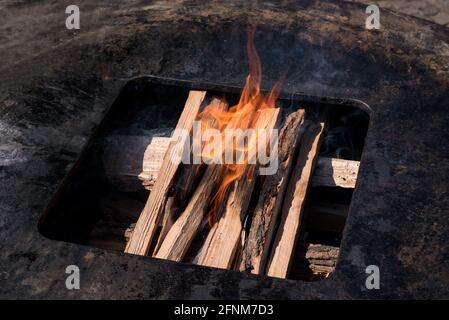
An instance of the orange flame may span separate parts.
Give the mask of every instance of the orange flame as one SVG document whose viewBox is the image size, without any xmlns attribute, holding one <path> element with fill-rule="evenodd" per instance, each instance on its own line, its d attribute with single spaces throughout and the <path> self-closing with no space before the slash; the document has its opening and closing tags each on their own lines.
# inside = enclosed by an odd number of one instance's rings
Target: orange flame
<svg viewBox="0 0 449 320">
<path fill-rule="evenodd" d="M 266 108 L 275 108 L 275 103 L 278 97 L 283 80 L 283 76 L 279 79 L 270 91 L 266 97 L 261 92 L 261 83 L 262 73 L 260 59 L 254 44 L 255 27 L 250 27 L 248 31 L 248 38 L 247 47 L 249 62 L 249 68 L 250 72 L 247 78 L 238 103 L 227 110 L 218 107 L 216 101 L 210 104 L 200 113 L 199 118 L 201 122 L 201 130 L 204 131 L 210 128 L 208 119 L 214 119 L 215 124 L 214 128 L 219 130 L 221 134 L 221 141 L 225 141 L 224 129 L 259 129 L 254 127 L 257 111 Z M 211 210 L 208 215 L 209 226 L 213 224 L 220 207 L 224 199 L 229 186 L 243 175 L 248 165 L 247 161 L 249 151 L 256 148 L 255 141 L 248 142 L 248 145 L 242 150 L 237 150 L 236 141 L 232 140 L 232 153 L 236 156 L 236 151 L 243 151 L 245 155 L 244 164 L 223 164 L 224 168 L 224 175 L 216 193 L 213 197 Z M 221 150 L 221 158 L 226 153 L 225 147 L 230 144 L 223 144 Z M 212 153 L 208 154 L 203 153 L 202 157 L 213 158 L 217 155 Z M 206 145 L 211 142 L 207 140 Z"/>
</svg>

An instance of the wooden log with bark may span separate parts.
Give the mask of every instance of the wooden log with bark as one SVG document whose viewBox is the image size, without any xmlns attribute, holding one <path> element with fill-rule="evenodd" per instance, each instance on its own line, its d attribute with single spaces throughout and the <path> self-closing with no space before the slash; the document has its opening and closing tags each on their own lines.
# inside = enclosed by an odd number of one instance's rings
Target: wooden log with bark
<svg viewBox="0 0 449 320">
<path fill-rule="evenodd" d="M 290 114 L 287 118 L 280 132 L 278 153 L 279 155 L 279 168 L 275 174 L 266 177 L 262 185 L 258 201 L 254 211 L 250 231 L 242 253 L 242 259 L 240 267 L 240 271 L 250 271 L 251 273 L 258 274 L 263 272 L 262 268 L 268 259 L 270 246 L 284 197 L 284 193 L 291 173 L 292 164 L 296 154 L 295 150 L 300 138 L 301 129 L 304 119 L 304 110 L 301 109 Z"/>
<path fill-rule="evenodd" d="M 293 173 L 290 179 L 283 205 L 281 220 L 272 249 L 271 257 L 268 264 L 267 273 L 270 276 L 282 278 L 286 278 L 291 264 L 300 227 L 304 208 L 307 190 L 310 182 L 314 167 L 318 157 L 318 153 L 324 127 L 324 121 L 309 127 L 301 138 L 301 143 L 299 151 L 299 155 L 294 168 Z"/>
<path fill-rule="evenodd" d="M 310 243 L 305 241 L 298 244 L 298 247 L 295 253 L 294 261 L 289 276 L 293 279 L 307 280 L 308 281 L 322 279 L 327 277 L 334 270 L 339 253 L 339 248 L 340 247 L 316 243 Z"/>
</svg>

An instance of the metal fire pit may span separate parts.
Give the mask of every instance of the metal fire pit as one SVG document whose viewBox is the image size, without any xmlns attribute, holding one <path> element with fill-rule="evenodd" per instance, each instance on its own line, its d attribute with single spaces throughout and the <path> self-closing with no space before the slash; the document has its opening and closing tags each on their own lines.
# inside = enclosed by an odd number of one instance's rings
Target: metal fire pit
<svg viewBox="0 0 449 320">
<path fill-rule="evenodd" d="M 278 4 L 244 5 L 233 1 L 219 6 L 196 1 L 146 4 L 138 1 L 128 5 L 115 1 L 92 4 L 82 1 L 78 3 L 82 16 L 81 29 L 75 32 L 65 29 L 62 18 L 65 8 L 63 4 L 40 2 L 27 5 L 6 4 L 12 18 L 5 18 L 1 28 L 6 37 L 16 38 L 9 48 L 2 47 L 0 106 L 2 117 L 0 121 L 0 232 L 2 246 L 0 264 L 0 298 L 249 298 L 253 299 L 374 298 L 434 298 L 449 297 L 449 246 L 449 186 L 449 56 L 449 30 L 435 24 L 381 10 L 381 30 L 365 31 L 365 7 L 355 3 L 306 1 Z M 265 86 L 270 87 L 282 71 L 288 69 L 284 92 L 318 101 L 357 101 L 370 111 L 370 122 L 357 184 L 353 197 L 336 269 L 330 278 L 315 283 L 275 279 L 124 254 L 48 239 L 38 231 L 38 221 L 83 150 L 87 142 L 124 85 L 134 78 L 151 75 L 180 79 L 197 86 L 203 83 L 215 83 L 225 86 L 241 86 L 247 71 L 245 47 L 247 22 L 257 24 L 256 45 L 261 56 Z M 67 290 L 65 286 L 67 265 L 78 265 L 81 272 L 81 290 Z M 381 273 L 380 290 L 368 290 L 365 286 L 367 265 L 378 265 Z M 36 17 L 45 17 L 45 23 L 25 24 L 30 9 Z"/>
</svg>

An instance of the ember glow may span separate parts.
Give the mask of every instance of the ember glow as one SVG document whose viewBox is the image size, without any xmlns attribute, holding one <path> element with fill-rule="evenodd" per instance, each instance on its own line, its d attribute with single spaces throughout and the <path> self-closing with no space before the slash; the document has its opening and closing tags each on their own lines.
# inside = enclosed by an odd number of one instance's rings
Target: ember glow
<svg viewBox="0 0 449 320">
<path fill-rule="evenodd" d="M 215 124 L 214 128 L 220 131 L 221 136 L 219 140 L 222 144 L 219 148 L 215 147 L 217 139 L 206 139 L 202 152 L 202 158 L 213 159 L 220 157 L 229 157 L 229 153 L 235 160 L 223 159 L 222 164 L 225 168 L 223 178 L 213 199 L 212 209 L 207 217 L 211 226 L 215 220 L 219 208 L 225 197 L 227 190 L 232 183 L 241 177 L 246 170 L 255 170 L 254 166 L 248 167 L 256 155 L 258 148 L 268 148 L 267 144 L 258 147 L 259 136 L 263 130 L 259 130 L 256 123 L 261 123 L 260 117 L 271 117 L 276 107 L 275 105 L 282 83 L 282 77 L 265 97 L 261 92 L 261 79 L 262 75 L 260 59 L 255 47 L 254 41 L 255 27 L 250 27 L 248 34 L 247 47 L 250 73 L 247 78 L 238 103 L 226 109 L 221 103 L 215 100 L 205 108 L 199 115 L 202 133 L 206 133 L 210 128 L 211 118 Z M 256 134 L 237 134 L 249 129 Z M 230 131 L 238 133 L 229 135 Z"/>
</svg>

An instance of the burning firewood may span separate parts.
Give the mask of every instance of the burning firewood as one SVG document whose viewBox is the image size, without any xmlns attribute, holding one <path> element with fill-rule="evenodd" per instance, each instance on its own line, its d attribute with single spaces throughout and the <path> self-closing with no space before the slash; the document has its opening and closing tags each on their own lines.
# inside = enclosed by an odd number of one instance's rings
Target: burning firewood
<svg viewBox="0 0 449 320">
<path fill-rule="evenodd" d="M 135 227 L 134 231 L 126 247 L 125 252 L 142 255 L 147 255 L 151 245 L 157 227 L 161 218 L 162 212 L 167 198 L 168 192 L 173 182 L 173 179 L 180 164 L 170 160 L 170 158 L 175 147 L 175 142 L 171 142 L 169 147 L 166 153 L 159 173 L 164 179 L 157 179 L 152 191 Z M 177 129 L 183 129 L 190 132 L 193 126 L 193 123 L 197 116 L 202 102 L 205 96 L 206 92 L 202 91 L 190 91 L 186 104 L 177 125 Z M 183 145 L 178 142 L 177 146 Z M 182 153 L 183 150 L 178 150 Z"/>
<path fill-rule="evenodd" d="M 240 242 L 240 237 L 242 229 L 242 221 L 247 209 L 258 172 L 257 165 L 246 165 L 245 171 L 233 184 L 224 208 L 224 211 L 218 222 L 213 225 L 206 239 L 198 259 L 198 264 L 203 265 L 221 268 L 230 268 L 235 254 Z M 266 130 L 270 130 L 274 128 L 278 122 L 279 116 L 279 109 L 275 108 L 261 109 L 256 122 L 255 128 L 263 128 Z M 251 142 L 247 144 L 252 146 Z"/>
<path fill-rule="evenodd" d="M 299 151 L 299 156 L 297 160 L 289 183 L 284 201 L 281 220 L 273 246 L 271 257 L 267 270 L 269 276 L 284 278 L 287 276 L 292 259 L 301 223 L 307 190 L 313 171 L 316 162 L 324 126 L 324 121 L 318 125 L 309 127 L 301 139 L 301 145 Z"/>
<path fill-rule="evenodd" d="M 313 280 L 322 279 L 328 277 L 335 267 L 339 252 L 339 247 L 335 246 L 320 244 L 309 243 L 308 241 L 301 241 L 298 245 L 296 250 L 293 264 L 288 276 L 294 279 Z"/>
<path fill-rule="evenodd" d="M 174 184 L 172 188 L 173 192 L 170 196 L 166 204 L 161 225 L 162 227 L 153 255 L 156 255 L 163 242 L 166 235 L 172 227 L 175 220 L 175 213 L 179 210 L 183 203 L 188 202 L 188 197 L 192 192 L 194 181 L 200 169 L 204 164 L 184 164 L 179 168 L 180 172 L 176 174 Z M 213 109 L 214 112 L 226 112 L 228 107 L 226 101 L 214 97 L 210 103 L 202 112 L 206 113 Z M 200 130 L 214 128 L 218 125 L 216 118 L 205 116 L 200 122 L 202 127 Z M 213 188 L 214 184 L 207 181 L 200 186 L 206 185 L 207 188 L 201 192 L 210 192 Z M 201 195 L 197 200 L 206 201 L 208 198 Z M 202 151 L 207 143 L 202 140 L 201 147 Z M 219 181 L 219 176 L 214 177 L 213 181 Z M 192 145 L 192 156 L 195 152 Z M 207 203 L 203 203 L 203 206 L 207 206 Z M 200 204 L 196 203 L 197 207 Z M 215 175 L 219 173 L 214 173 Z"/>
<path fill-rule="evenodd" d="M 262 93 L 260 60 L 254 45 L 254 28 L 249 33 L 248 49 L 250 72 L 238 103 L 228 109 L 226 102 L 214 98 L 210 104 L 200 111 L 206 92 L 200 91 L 191 91 L 176 128 L 183 130 L 189 134 L 180 142 L 153 139 L 143 158 L 143 169 L 139 177 L 147 188 L 155 181 L 146 204 L 124 251 L 146 256 L 153 247 L 152 256 L 178 261 L 191 257 L 200 265 L 229 269 L 249 270 L 254 273 L 266 273 L 271 276 L 283 278 L 287 276 L 300 230 L 308 187 L 312 184 L 316 186 L 339 186 L 345 188 L 354 188 L 359 162 L 318 158 L 319 149 L 325 121 L 304 125 L 304 110 L 298 110 L 288 115 L 279 138 L 273 146 L 272 136 L 278 138 L 273 132 L 281 119 L 277 101 L 282 80 L 278 81 L 266 96 Z M 268 169 L 259 158 L 254 162 L 255 154 L 266 156 L 268 149 L 270 156 L 275 154 L 276 170 L 263 179 L 258 177 L 259 170 Z M 178 164 L 172 161 L 173 152 L 188 154 L 194 159 L 198 159 L 198 151 L 194 146 L 200 146 L 200 162 Z M 195 139 L 196 126 L 194 120 L 199 120 L 201 134 L 205 126 L 212 140 Z M 182 143 L 192 135 L 193 144 L 188 146 Z M 261 142 L 260 135 L 272 135 Z M 319 170 L 313 174 L 317 160 Z M 249 230 L 249 238 L 241 234 Z M 253 194 L 256 182 L 261 183 Z M 249 227 L 243 226 L 247 220 Z M 241 145 L 246 138 L 246 145 Z M 217 147 L 215 136 L 219 142 Z M 229 154 L 232 161 L 228 162 Z"/>
<path fill-rule="evenodd" d="M 208 207 L 209 201 L 212 195 L 212 191 L 222 175 L 223 168 L 218 165 L 210 165 L 207 169 L 200 183 L 186 208 L 170 229 L 164 239 L 159 249 L 154 257 L 167 259 L 175 261 L 181 261 L 186 253 L 193 239 L 198 231 L 205 214 Z"/>
</svg>

